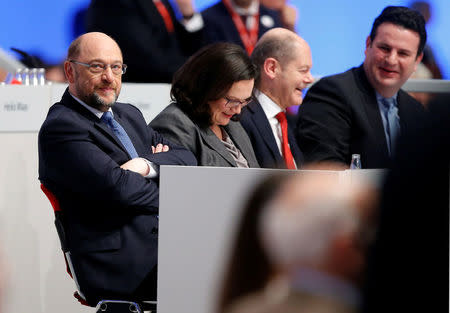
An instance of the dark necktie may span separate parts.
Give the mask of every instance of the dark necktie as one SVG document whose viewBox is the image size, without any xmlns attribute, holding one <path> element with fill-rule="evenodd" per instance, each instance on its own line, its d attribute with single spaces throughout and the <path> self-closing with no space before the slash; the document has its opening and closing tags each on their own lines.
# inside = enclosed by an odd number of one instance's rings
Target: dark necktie
<svg viewBox="0 0 450 313">
<path fill-rule="evenodd" d="M 281 127 L 282 133 L 282 152 L 284 160 L 285 160 L 286 166 L 289 169 L 296 169 L 296 166 L 289 146 L 288 135 L 288 126 L 286 117 L 285 112 L 280 112 L 275 116 L 279 122 Z"/>
<path fill-rule="evenodd" d="M 384 112 L 386 120 L 386 128 L 388 148 L 389 153 L 392 157 L 395 147 L 395 142 L 399 133 L 400 129 L 398 110 L 397 106 L 395 104 L 395 98 L 383 98 L 381 101 L 384 107 Z"/>
<path fill-rule="evenodd" d="M 113 117 L 111 112 L 107 111 L 102 115 L 101 120 L 107 124 L 107 125 L 113 132 L 123 145 L 132 159 L 138 157 L 138 155 L 129 137 L 126 132 L 123 128 Z"/>
</svg>

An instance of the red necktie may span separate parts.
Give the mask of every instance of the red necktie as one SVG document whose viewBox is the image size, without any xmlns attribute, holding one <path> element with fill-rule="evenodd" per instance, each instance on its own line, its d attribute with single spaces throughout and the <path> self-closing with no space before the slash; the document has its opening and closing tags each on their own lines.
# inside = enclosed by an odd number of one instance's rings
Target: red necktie
<svg viewBox="0 0 450 313">
<path fill-rule="evenodd" d="M 285 112 L 280 112 L 275 116 L 279 122 L 281 127 L 282 133 L 282 152 L 286 165 L 288 169 L 296 169 L 296 166 L 289 146 L 288 137 L 288 127 Z"/>
<path fill-rule="evenodd" d="M 153 1 L 161 16 L 162 17 L 166 27 L 167 31 L 170 33 L 174 32 L 174 27 L 172 19 L 168 10 L 161 0 L 155 0 Z"/>
</svg>

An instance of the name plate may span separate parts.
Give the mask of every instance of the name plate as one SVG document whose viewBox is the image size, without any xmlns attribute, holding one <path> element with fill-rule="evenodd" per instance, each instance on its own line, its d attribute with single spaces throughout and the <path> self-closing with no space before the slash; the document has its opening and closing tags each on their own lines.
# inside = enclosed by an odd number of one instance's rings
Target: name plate
<svg viewBox="0 0 450 313">
<path fill-rule="evenodd" d="M 50 100 L 51 86 L 32 86 L 10 85 L 6 85 L 4 86 L 0 86 L 0 132 L 31 132 L 38 131 L 46 116 L 50 105 Z"/>
</svg>

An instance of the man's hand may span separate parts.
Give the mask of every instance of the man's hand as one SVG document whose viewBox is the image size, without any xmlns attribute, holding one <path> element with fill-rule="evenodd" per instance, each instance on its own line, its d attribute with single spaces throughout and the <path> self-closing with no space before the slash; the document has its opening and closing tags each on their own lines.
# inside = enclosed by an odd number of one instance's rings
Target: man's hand
<svg viewBox="0 0 450 313">
<path fill-rule="evenodd" d="M 155 155 L 155 153 L 165 152 L 169 151 L 169 146 L 160 144 L 159 143 L 156 147 L 152 146 L 151 149 L 152 147 L 152 151 Z"/>
<path fill-rule="evenodd" d="M 287 4 L 286 3 L 281 10 L 281 19 L 284 26 L 286 28 L 295 32 L 295 25 L 297 17 L 297 9 L 294 7 Z"/>
<path fill-rule="evenodd" d="M 129 170 L 137 173 L 143 176 L 144 177 L 148 175 L 150 171 L 150 169 L 147 163 L 144 159 L 140 158 L 135 158 L 133 159 L 128 161 L 120 166 L 121 168 L 125 170 Z"/>
<path fill-rule="evenodd" d="M 181 13 L 183 17 L 189 17 L 193 16 L 195 12 L 192 2 L 192 0 L 175 0 Z"/>
</svg>

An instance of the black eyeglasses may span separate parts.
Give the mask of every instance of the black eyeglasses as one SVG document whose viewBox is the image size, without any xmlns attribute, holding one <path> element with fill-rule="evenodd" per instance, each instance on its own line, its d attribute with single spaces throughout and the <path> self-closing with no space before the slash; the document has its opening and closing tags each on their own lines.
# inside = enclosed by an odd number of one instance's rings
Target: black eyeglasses
<svg viewBox="0 0 450 313">
<path fill-rule="evenodd" d="M 87 67 L 91 73 L 97 74 L 102 73 L 109 67 L 110 67 L 113 74 L 119 76 L 117 75 L 122 75 L 126 73 L 127 65 L 125 64 L 119 63 L 107 64 L 100 62 L 95 61 L 90 63 L 85 63 L 73 60 L 69 60 L 69 62 Z"/>
<path fill-rule="evenodd" d="M 227 96 L 222 97 L 226 100 L 225 106 L 229 108 L 234 108 L 240 105 L 243 107 L 253 100 L 253 96 L 250 96 L 249 98 L 242 100 L 235 99 L 231 99 Z"/>
</svg>

